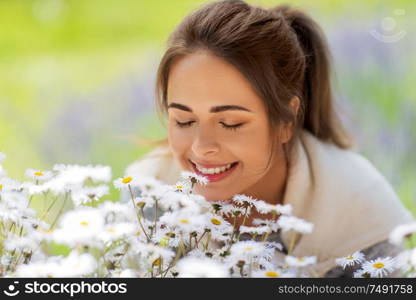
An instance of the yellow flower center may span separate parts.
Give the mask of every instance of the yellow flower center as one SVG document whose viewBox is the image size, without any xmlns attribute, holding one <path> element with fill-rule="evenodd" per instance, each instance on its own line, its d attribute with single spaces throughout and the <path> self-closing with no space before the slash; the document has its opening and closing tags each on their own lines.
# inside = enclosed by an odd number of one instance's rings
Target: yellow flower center
<svg viewBox="0 0 416 300">
<path fill-rule="evenodd" d="M 269 271 L 265 273 L 266 277 L 280 277 L 280 274 L 276 272 L 270 271 Z"/>
<path fill-rule="evenodd" d="M 3 185 L 1 183 L 0 186 L 0 190 L 3 189 Z"/>
<path fill-rule="evenodd" d="M 211 221 L 212 224 L 217 225 L 221 225 L 221 221 L 215 218 L 212 218 Z"/>
<path fill-rule="evenodd" d="M 298 257 L 300 258 L 297 258 L 298 263 L 299 262 L 303 262 L 305 259 L 302 257 Z"/>
<path fill-rule="evenodd" d="M 348 260 L 352 260 L 353 258 L 353 256 L 349 256 L 345 258 Z"/>
<path fill-rule="evenodd" d="M 160 247 L 161 246 L 165 247 L 169 245 L 169 237 L 163 237 L 160 241 L 159 245 L 160 243 Z"/>
<path fill-rule="evenodd" d="M 126 177 L 122 179 L 122 183 L 126 184 L 132 181 L 132 177 L 128 176 L 130 177 Z"/>
<path fill-rule="evenodd" d="M 112 233 L 116 232 L 115 228 L 113 227 L 109 228 L 108 227 L 107 231 Z"/>
<path fill-rule="evenodd" d="M 189 224 L 189 220 L 185 219 L 182 219 L 178 221 L 181 223 L 184 224 Z"/>
<path fill-rule="evenodd" d="M 90 224 L 86 221 L 82 221 L 81 220 L 80 225 L 84 226 L 88 226 Z"/>
<path fill-rule="evenodd" d="M 45 175 L 41 172 L 35 172 L 34 175 L 37 176 L 42 176 Z"/>
<path fill-rule="evenodd" d="M 180 190 L 183 189 L 183 185 L 176 185 L 176 189 Z"/>
<path fill-rule="evenodd" d="M 379 269 L 384 268 L 385 265 L 381 262 L 379 262 L 374 264 L 373 263 L 373 267 Z"/>
<path fill-rule="evenodd" d="M 156 259 L 153 263 L 153 266 L 159 266 L 161 263 L 161 259 L 160 258 Z"/>
<path fill-rule="evenodd" d="M 247 247 L 243 250 L 250 251 L 254 250 L 253 249 L 252 247 Z"/>
</svg>

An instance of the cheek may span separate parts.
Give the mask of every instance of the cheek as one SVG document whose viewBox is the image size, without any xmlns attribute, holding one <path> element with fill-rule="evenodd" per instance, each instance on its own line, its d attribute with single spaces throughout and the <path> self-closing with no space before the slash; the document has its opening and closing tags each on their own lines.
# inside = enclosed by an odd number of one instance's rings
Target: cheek
<svg viewBox="0 0 416 300">
<path fill-rule="evenodd" d="M 186 152 L 192 142 L 192 138 L 189 133 L 187 134 L 185 130 L 178 129 L 173 126 L 175 125 L 173 125 L 169 127 L 168 132 L 169 145 L 172 152 L 177 158 L 181 155 Z"/>
</svg>

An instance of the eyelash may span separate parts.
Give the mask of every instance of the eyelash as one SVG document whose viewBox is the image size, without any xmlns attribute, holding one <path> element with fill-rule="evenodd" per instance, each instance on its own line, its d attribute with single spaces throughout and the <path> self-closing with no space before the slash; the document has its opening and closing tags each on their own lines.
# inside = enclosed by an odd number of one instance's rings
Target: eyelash
<svg viewBox="0 0 416 300">
<path fill-rule="evenodd" d="M 228 130 L 236 130 L 242 126 L 243 126 L 243 123 L 236 124 L 232 125 L 228 125 L 222 122 L 220 122 L 222 125 L 222 127 Z M 196 121 L 191 121 L 183 123 L 176 121 L 175 122 L 177 127 L 182 128 L 189 127 L 193 123 Z"/>
</svg>

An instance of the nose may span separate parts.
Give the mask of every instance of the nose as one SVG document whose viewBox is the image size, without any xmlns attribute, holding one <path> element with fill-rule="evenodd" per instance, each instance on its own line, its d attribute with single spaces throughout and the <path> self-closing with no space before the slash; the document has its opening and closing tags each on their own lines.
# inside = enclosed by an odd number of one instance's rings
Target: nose
<svg viewBox="0 0 416 300">
<path fill-rule="evenodd" d="M 204 127 L 206 128 L 200 127 L 192 143 L 191 149 L 196 156 L 199 157 L 213 156 L 217 154 L 220 150 L 220 146 L 215 136 L 215 132 L 212 128 Z"/>
</svg>

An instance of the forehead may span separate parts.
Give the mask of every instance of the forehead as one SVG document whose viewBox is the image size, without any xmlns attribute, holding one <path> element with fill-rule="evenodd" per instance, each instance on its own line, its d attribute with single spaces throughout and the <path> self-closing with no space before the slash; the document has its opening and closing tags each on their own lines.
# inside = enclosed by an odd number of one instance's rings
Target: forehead
<svg viewBox="0 0 416 300">
<path fill-rule="evenodd" d="M 203 110 L 208 111 L 210 107 L 220 105 L 237 105 L 246 107 L 253 111 L 264 111 L 264 105 L 261 99 L 254 91 L 249 81 L 233 66 L 227 62 L 217 57 L 205 52 L 197 52 L 181 58 L 175 61 L 171 69 L 169 76 L 167 96 L 168 104 L 172 102 L 176 102 L 187 105 L 196 110 Z"/>
</svg>

